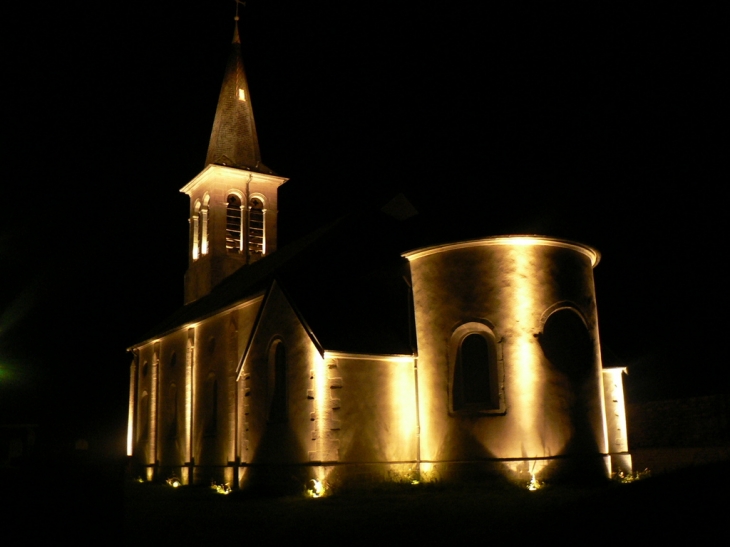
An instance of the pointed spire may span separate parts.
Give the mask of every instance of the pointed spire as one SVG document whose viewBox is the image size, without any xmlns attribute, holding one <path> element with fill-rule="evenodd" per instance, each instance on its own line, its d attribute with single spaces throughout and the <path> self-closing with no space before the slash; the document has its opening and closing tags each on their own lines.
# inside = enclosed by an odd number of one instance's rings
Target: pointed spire
<svg viewBox="0 0 730 547">
<path fill-rule="evenodd" d="M 217 107 L 205 165 L 216 164 L 266 173 L 273 172 L 262 164 L 248 85 L 242 61 L 241 46 L 238 28 L 238 16 L 236 16 L 232 44 Z"/>
<path fill-rule="evenodd" d="M 240 38 L 238 28 L 238 20 L 239 20 L 238 16 L 235 17 L 234 30 L 234 36 L 232 42 L 234 44 L 239 44 L 240 46 Z"/>
</svg>

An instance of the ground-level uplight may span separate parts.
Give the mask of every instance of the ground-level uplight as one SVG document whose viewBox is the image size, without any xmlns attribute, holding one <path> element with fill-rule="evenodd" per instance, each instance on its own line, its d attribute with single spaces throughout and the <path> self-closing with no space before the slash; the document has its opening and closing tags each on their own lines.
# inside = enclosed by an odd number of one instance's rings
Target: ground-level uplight
<svg viewBox="0 0 730 547">
<path fill-rule="evenodd" d="M 541 488 L 542 488 L 543 484 L 538 480 L 536 478 L 534 473 L 531 473 L 531 479 L 527 487 L 529 491 L 535 491 Z"/>
<path fill-rule="evenodd" d="M 313 498 L 318 498 L 325 494 L 325 488 L 324 484 L 320 481 L 316 479 L 311 479 L 308 484 L 307 494 Z"/>
<path fill-rule="evenodd" d="M 211 488 L 215 490 L 216 490 L 217 493 L 226 495 L 231 493 L 231 488 L 229 484 L 227 483 L 218 484 L 214 481 L 211 481 Z"/>
</svg>

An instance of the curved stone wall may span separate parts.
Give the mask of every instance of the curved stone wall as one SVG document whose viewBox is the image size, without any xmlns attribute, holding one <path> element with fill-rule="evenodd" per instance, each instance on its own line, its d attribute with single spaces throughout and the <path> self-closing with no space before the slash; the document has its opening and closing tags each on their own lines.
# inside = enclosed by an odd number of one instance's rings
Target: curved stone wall
<svg viewBox="0 0 730 547">
<path fill-rule="evenodd" d="M 603 456 L 606 452 L 600 353 L 592 269 L 599 259 L 598 253 L 589 247 L 565 241 L 539 237 L 508 236 L 427 248 L 405 254 L 411 265 L 417 338 L 422 470 L 432 467 L 443 476 L 469 469 L 525 473 L 573 471 L 606 474 Z M 463 380 L 455 375 L 463 358 L 456 347 L 468 331 L 488 331 L 495 357 L 488 365 L 499 385 L 488 388 L 498 395 L 462 408 L 453 407 L 453 394 Z"/>
</svg>

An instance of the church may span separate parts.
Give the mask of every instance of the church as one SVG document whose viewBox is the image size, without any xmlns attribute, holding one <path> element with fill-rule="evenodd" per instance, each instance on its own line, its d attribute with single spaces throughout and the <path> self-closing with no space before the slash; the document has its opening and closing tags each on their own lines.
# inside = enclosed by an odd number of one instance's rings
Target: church
<svg viewBox="0 0 730 547">
<path fill-rule="evenodd" d="M 236 489 L 261 486 L 294 490 L 314 480 L 334 487 L 353 483 L 471 480 L 496 476 L 517 482 L 605 477 L 618 470 L 631 471 L 622 383 L 623 369 L 602 367 L 593 272 L 600 259 L 598 251 L 581 243 L 533 235 L 507 235 L 411 247 L 413 206 L 401 194 L 377 210 L 355 212 L 279 248 L 277 240 L 277 190 L 287 180 L 262 164 L 237 27 L 219 98 L 204 169 L 180 190 L 190 197 L 188 269 L 185 276 L 184 306 L 131 348 L 127 449 L 135 473 L 152 482 L 177 477 L 182 484 L 227 483 Z"/>
</svg>

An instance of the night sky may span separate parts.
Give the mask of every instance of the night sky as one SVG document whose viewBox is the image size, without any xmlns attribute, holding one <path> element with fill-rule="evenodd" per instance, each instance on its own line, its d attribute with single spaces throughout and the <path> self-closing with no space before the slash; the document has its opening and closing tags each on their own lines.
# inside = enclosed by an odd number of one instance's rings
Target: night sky
<svg viewBox="0 0 730 547">
<path fill-rule="evenodd" d="M 444 241 L 513 233 L 533 233 L 576 240 L 595 246 L 603 255 L 595 274 L 604 362 L 630 367 L 626 385 L 630 402 L 728 392 L 730 381 L 724 349 L 727 292 L 724 248 L 727 220 L 721 172 L 720 108 L 727 93 L 725 75 L 721 76 L 721 17 L 708 8 L 657 3 L 650 7 L 586 3 L 578 10 L 558 6 L 485 8 L 479 2 L 418 2 L 409 8 L 383 3 L 249 1 L 241 16 L 242 43 L 264 163 L 289 180 L 280 190 L 280 243 L 285 243 L 342 214 L 404 192 Z M 225 0 L 173 3 L 55 3 L 4 19 L 4 143 L 3 213 L 0 223 L 0 423 L 39 423 L 58 438 L 103 438 L 123 451 L 130 360 L 126 349 L 183 303 L 183 275 L 187 266 L 188 202 L 178 191 L 202 169 L 233 28 L 234 2 Z"/>
</svg>

